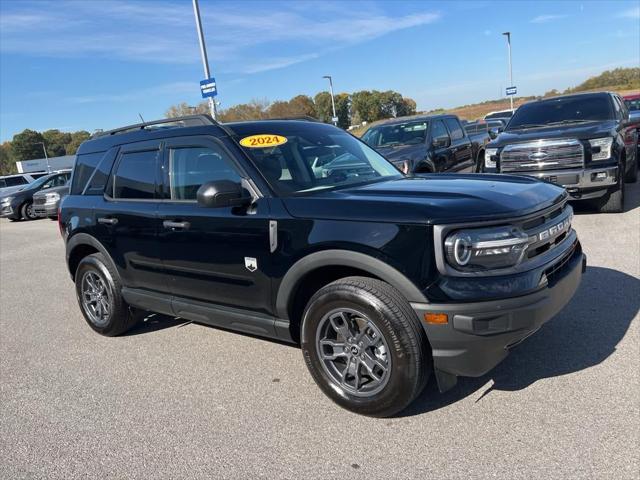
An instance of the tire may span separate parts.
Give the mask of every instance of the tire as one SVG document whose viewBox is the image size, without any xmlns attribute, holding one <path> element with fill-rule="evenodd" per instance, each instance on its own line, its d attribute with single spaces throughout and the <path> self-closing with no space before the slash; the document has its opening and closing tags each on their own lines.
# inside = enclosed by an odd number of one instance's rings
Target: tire
<svg viewBox="0 0 640 480">
<path fill-rule="evenodd" d="M 20 212 L 21 212 L 22 219 L 27 220 L 34 220 L 40 218 L 33 212 L 32 203 L 33 202 L 27 202 L 22 205 Z"/>
<path fill-rule="evenodd" d="M 138 322 L 138 317 L 133 309 L 128 306 L 121 295 L 121 285 L 118 275 L 100 252 L 85 257 L 81 260 L 76 271 L 75 278 L 76 293 L 79 305 L 85 319 L 91 328 L 102 335 L 109 336 L 117 336 L 131 329 Z"/>
<path fill-rule="evenodd" d="M 639 162 L 638 155 L 640 152 L 639 150 L 636 154 L 636 157 L 632 166 L 629 172 L 627 172 L 624 179 L 626 183 L 635 183 L 637 180 L 638 176 L 638 172 Z"/>
<path fill-rule="evenodd" d="M 624 209 L 625 183 L 622 179 L 622 174 L 620 174 L 616 190 L 606 195 L 600 200 L 599 207 L 599 213 L 622 213 Z"/>
<path fill-rule="evenodd" d="M 339 405 L 356 413 L 377 417 L 387 417 L 398 413 L 407 407 L 422 391 L 432 371 L 432 359 L 425 332 L 406 299 L 393 286 L 378 280 L 365 277 L 348 277 L 329 284 L 318 291 L 310 300 L 305 310 L 302 328 L 302 350 L 306 364 L 314 380 L 327 396 Z"/>
<path fill-rule="evenodd" d="M 476 164 L 474 169 L 474 173 L 481 173 L 483 172 L 484 160 L 484 150 L 480 150 L 478 153 L 476 160 Z"/>
</svg>

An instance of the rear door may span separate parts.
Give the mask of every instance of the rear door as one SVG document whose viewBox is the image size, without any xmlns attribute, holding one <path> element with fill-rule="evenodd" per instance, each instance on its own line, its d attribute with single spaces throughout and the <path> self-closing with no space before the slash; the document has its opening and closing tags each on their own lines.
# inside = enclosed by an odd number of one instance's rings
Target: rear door
<svg viewBox="0 0 640 480">
<path fill-rule="evenodd" d="M 197 205 L 196 191 L 203 183 L 219 180 L 238 182 L 247 177 L 234 155 L 216 138 L 204 136 L 191 136 L 171 139 L 166 142 L 163 164 L 163 200 L 159 208 L 160 240 L 164 267 L 171 276 L 172 292 L 175 296 L 222 306 L 229 306 L 264 313 L 271 313 L 270 275 L 271 261 L 269 227 L 269 208 L 268 199 L 259 197 L 250 208 L 242 207 L 207 208 Z"/>
<path fill-rule="evenodd" d="M 473 161 L 473 156 L 471 143 L 469 139 L 465 134 L 463 129 L 457 119 L 452 117 L 447 117 L 444 121 L 449 131 L 451 139 L 452 163 L 450 166 L 449 170 L 456 171 L 472 171 Z"/>
<path fill-rule="evenodd" d="M 163 270 L 159 254 L 158 235 L 158 184 L 161 153 L 161 142 L 156 140 L 123 145 L 118 152 L 103 196 L 96 204 L 94 212 L 96 221 L 95 234 L 107 250 L 114 261 L 125 286 L 169 293 L 169 280 Z"/>
<path fill-rule="evenodd" d="M 441 120 L 436 120 L 432 122 L 431 133 L 431 138 L 433 153 L 433 160 L 436 172 L 444 172 L 450 169 L 454 162 L 451 146 L 451 141 L 449 133 L 443 121 Z M 437 141 L 442 141 L 443 143 L 436 145 Z"/>
</svg>

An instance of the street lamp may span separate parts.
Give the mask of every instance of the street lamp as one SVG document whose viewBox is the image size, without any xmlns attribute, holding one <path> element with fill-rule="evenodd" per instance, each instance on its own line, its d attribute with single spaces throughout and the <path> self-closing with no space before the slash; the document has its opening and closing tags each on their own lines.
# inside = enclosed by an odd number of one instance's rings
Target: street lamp
<svg viewBox="0 0 640 480">
<path fill-rule="evenodd" d="M 38 145 L 36 144 L 42 145 L 43 151 L 45 156 L 47 167 L 47 173 L 50 173 L 50 168 L 48 156 L 46 150 L 45 143 L 43 142 L 35 142 L 34 145 Z"/>
<path fill-rule="evenodd" d="M 508 52 L 508 59 L 510 79 L 510 87 L 513 87 L 512 61 L 511 50 L 511 33 L 509 32 L 505 32 L 501 34 L 507 36 Z M 513 112 L 513 95 L 510 95 L 510 103 L 511 109 Z"/>
<path fill-rule="evenodd" d="M 326 75 L 322 77 L 329 80 L 330 90 L 332 105 L 332 109 L 333 115 L 332 119 L 333 123 L 337 126 L 337 121 L 336 110 L 335 105 L 333 87 L 332 82 L 332 78 L 330 75 Z"/>
</svg>

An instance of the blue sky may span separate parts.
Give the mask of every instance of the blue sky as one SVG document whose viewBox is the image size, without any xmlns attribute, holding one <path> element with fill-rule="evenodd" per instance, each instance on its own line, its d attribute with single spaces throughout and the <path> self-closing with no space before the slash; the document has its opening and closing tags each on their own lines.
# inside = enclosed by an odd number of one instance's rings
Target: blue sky
<svg viewBox="0 0 640 480">
<path fill-rule="evenodd" d="M 217 80 L 222 108 L 254 99 L 284 100 L 301 93 L 313 95 L 327 86 L 321 75 L 332 74 L 336 92 L 366 89 L 395 90 L 416 100 L 419 109 L 451 107 L 500 97 L 508 83 L 507 52 L 503 31 L 512 31 L 514 81 L 521 95 L 541 94 L 552 88 L 562 89 L 577 84 L 589 76 L 617 66 L 640 66 L 640 1 L 435 2 L 303 1 L 233 1 L 199 0 L 212 71 Z M 71 0 L 43 1 L 0 0 L 0 141 L 4 141 L 25 128 L 67 130 L 109 128 L 138 121 L 138 112 L 146 119 L 160 118 L 168 106 L 184 101 L 194 105 L 200 101 L 199 82 L 203 75 L 190 0 L 162 1 Z"/>
</svg>

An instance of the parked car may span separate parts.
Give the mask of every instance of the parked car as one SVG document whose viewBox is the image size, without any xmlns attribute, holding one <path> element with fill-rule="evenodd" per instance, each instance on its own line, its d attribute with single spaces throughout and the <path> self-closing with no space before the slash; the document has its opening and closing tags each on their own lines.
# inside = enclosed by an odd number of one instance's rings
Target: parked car
<svg viewBox="0 0 640 480">
<path fill-rule="evenodd" d="M 636 156 L 640 159 L 640 93 L 638 94 L 629 95 L 622 97 L 629 111 L 630 121 L 635 125 L 637 134 L 636 152 Z"/>
<path fill-rule="evenodd" d="M 388 416 L 403 410 L 420 392 L 433 372 L 442 391 L 453 387 L 458 376 L 481 376 L 505 358 L 512 347 L 541 327 L 571 299 L 580 282 L 586 260 L 571 224 L 572 214 L 564 188 L 534 179 L 501 175 L 460 174 L 405 176 L 365 143 L 331 124 L 299 121 L 256 121 L 219 125 L 207 116 L 191 116 L 125 127 L 93 137 L 79 147 L 71 190 L 60 207 L 60 226 L 66 245 L 66 259 L 82 313 L 91 328 L 104 336 L 120 335 L 134 326 L 145 309 L 197 322 L 301 344 L 303 357 L 318 386 L 339 405 L 365 415 Z M 313 171 L 319 148 L 370 166 L 366 171 L 325 175 Z M 237 352 L 241 355 L 260 355 L 256 352 Z"/>
<path fill-rule="evenodd" d="M 637 133 L 629 118 L 628 109 L 617 94 L 600 92 L 569 95 L 535 101 L 520 106 L 502 134 L 488 145 L 485 152 L 485 171 L 529 175 L 565 186 L 573 200 L 595 200 L 602 212 L 621 212 L 624 206 L 624 182 L 636 182 L 638 169 L 638 159 L 636 153 Z"/>
<path fill-rule="evenodd" d="M 2 176 L 0 178 L 0 196 L 6 195 L 23 187 L 23 186 L 33 182 L 40 177 L 47 175 L 47 172 L 36 172 L 38 173 L 22 174 L 17 174 Z"/>
<path fill-rule="evenodd" d="M 38 217 L 42 218 L 47 217 L 53 220 L 57 220 L 58 208 L 63 198 L 69 193 L 70 181 L 67 181 L 64 185 L 47 188 L 35 193 L 33 196 L 33 213 Z"/>
<path fill-rule="evenodd" d="M 33 209 L 33 195 L 42 190 L 47 190 L 53 187 L 63 186 L 69 179 L 71 175 L 71 171 L 65 171 L 65 172 L 50 174 L 42 177 L 29 184 L 25 185 L 18 190 L 13 192 L 6 196 L 0 198 L 0 218 L 8 218 L 14 221 L 23 219 L 28 220 L 32 220 L 38 218 Z"/>
<path fill-rule="evenodd" d="M 491 120 L 500 119 L 505 120 L 507 123 L 509 120 L 513 115 L 515 111 L 516 110 L 503 110 L 501 111 L 494 111 L 490 112 L 484 116 L 484 120 Z"/>
<path fill-rule="evenodd" d="M 491 140 L 486 128 L 474 134 L 467 134 L 457 117 L 453 115 L 432 115 L 428 116 L 402 117 L 389 120 L 372 127 L 363 135 L 362 140 L 380 153 L 404 173 L 476 172 L 482 163 L 485 145 Z"/>
</svg>

